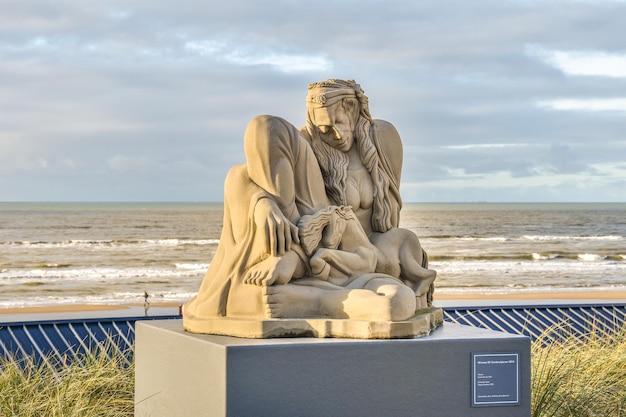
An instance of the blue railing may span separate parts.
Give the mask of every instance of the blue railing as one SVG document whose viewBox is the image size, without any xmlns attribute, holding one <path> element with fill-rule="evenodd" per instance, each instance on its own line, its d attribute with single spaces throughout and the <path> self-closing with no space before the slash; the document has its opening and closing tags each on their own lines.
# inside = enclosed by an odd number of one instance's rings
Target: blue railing
<svg viewBox="0 0 626 417">
<path fill-rule="evenodd" d="M 135 334 L 135 322 L 139 320 L 170 319 L 177 319 L 181 316 L 153 316 L 147 317 L 76 319 L 0 323 L 0 356 L 9 356 L 18 361 L 26 357 L 31 358 L 38 362 L 47 358 L 52 358 L 58 363 L 65 363 L 80 355 L 89 355 L 93 353 L 95 348 L 115 349 L 121 352 L 126 352 L 130 361 L 134 344 Z"/>
<path fill-rule="evenodd" d="M 33 358 L 37 361 L 52 357 L 64 363 L 79 355 L 89 355 L 95 347 L 101 347 L 108 344 L 107 348 L 127 352 L 129 360 L 132 356 L 135 334 L 135 322 L 141 320 L 166 319 L 179 319 L 178 315 L 118 318 L 75 319 L 0 323 L 0 356 L 10 356 L 18 360 L 26 357 Z M 625 327 L 626 317 L 626 303 L 619 304 L 567 305 L 540 306 L 468 307 L 444 307 L 444 321 L 511 333 L 528 335 L 533 341 L 542 335 L 546 329 L 567 327 L 569 333 L 581 337 L 594 333 L 605 333 Z"/>
<path fill-rule="evenodd" d="M 535 340 L 540 337 L 546 338 L 564 336 L 572 336 L 583 338 L 593 334 L 597 335 L 608 334 L 615 330 L 624 328 L 626 320 L 626 303 L 614 304 L 556 305 L 543 306 L 539 305 L 520 306 L 486 307 L 460 307 L 444 308 L 444 317 L 446 321 L 476 327 L 480 327 L 510 333 L 526 335 Z"/>
</svg>

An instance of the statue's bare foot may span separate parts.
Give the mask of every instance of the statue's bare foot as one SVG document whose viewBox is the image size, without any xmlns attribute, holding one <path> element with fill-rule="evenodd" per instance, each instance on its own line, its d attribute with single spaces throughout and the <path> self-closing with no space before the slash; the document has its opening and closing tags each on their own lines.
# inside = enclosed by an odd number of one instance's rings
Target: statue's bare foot
<svg viewBox="0 0 626 417">
<path fill-rule="evenodd" d="M 414 290 L 417 296 L 420 296 L 427 293 L 431 285 L 434 281 L 436 277 L 436 271 L 419 266 L 417 263 L 412 263 L 410 270 L 408 267 L 402 271 L 401 278 L 403 278 L 406 284 Z"/>
<path fill-rule="evenodd" d="M 272 285 L 276 279 L 275 272 L 276 268 L 280 261 L 280 257 L 270 256 L 270 257 L 250 267 L 246 273 L 244 279 L 244 283 L 261 286 L 266 285 Z"/>
<path fill-rule="evenodd" d="M 294 252 L 288 252 L 282 256 L 271 256 L 249 268 L 244 278 L 244 283 L 262 286 L 269 286 L 275 284 L 285 284 L 293 278 L 298 266 L 299 258 Z"/>
<path fill-rule="evenodd" d="M 427 294 L 422 294 L 424 295 L 420 295 L 416 296 L 416 311 L 428 308 Z"/>
<path fill-rule="evenodd" d="M 431 285 L 434 281 L 436 277 L 436 270 L 425 269 L 430 273 L 422 278 L 417 282 L 417 286 L 414 292 L 419 296 L 425 295 L 428 291 Z"/>
<path fill-rule="evenodd" d="M 263 294 L 263 299 L 265 306 L 266 316 L 269 318 L 302 318 L 320 316 L 320 297 L 318 289 L 305 286 L 292 285 L 269 286 L 264 289 Z"/>
</svg>

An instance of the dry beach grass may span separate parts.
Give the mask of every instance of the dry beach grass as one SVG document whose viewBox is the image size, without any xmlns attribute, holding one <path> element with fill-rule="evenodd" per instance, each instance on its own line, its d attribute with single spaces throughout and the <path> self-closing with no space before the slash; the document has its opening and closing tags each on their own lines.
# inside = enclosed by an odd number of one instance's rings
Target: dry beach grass
<svg viewBox="0 0 626 417">
<path fill-rule="evenodd" d="M 531 352 L 532 364 L 532 416 L 537 417 L 615 417 L 626 416 L 626 325 L 615 329 L 599 328 L 584 336 L 576 334 L 565 324 L 546 330 L 533 344 Z"/>
<path fill-rule="evenodd" d="M 0 417 L 66 417 L 70 416 L 91 417 L 113 417 L 132 416 L 134 408 L 134 369 L 133 362 L 128 360 L 127 352 L 120 352 L 105 346 L 87 355 L 72 359 L 71 363 L 64 364 L 50 357 L 47 362 L 36 363 L 32 358 L 0 358 Z"/>
</svg>

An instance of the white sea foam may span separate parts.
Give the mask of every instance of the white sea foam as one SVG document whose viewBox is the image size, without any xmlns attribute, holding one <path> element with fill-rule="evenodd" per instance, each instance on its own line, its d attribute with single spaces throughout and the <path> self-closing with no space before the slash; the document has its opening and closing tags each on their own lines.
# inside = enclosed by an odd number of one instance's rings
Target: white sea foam
<svg viewBox="0 0 626 417">
<path fill-rule="evenodd" d="M 587 236 L 565 235 L 523 235 L 519 237 L 507 236 L 493 236 L 489 237 L 473 236 L 463 236 L 459 237 L 447 236 L 427 237 L 421 240 L 430 239 L 455 240 L 472 242 L 472 241 L 495 242 L 508 242 L 518 240 L 546 242 L 553 241 L 622 241 L 626 240 L 626 237 L 619 235 L 607 235 Z"/>
<path fill-rule="evenodd" d="M 464 241 L 475 241 L 496 242 L 503 242 L 508 241 L 511 239 L 507 237 L 461 237 L 457 240 Z"/>
<path fill-rule="evenodd" d="M 186 264 L 187 267 L 173 269 L 171 268 L 143 268 L 139 267 L 129 268 L 122 268 L 104 267 L 100 268 L 36 269 L 5 269 L 0 274 L 0 286 L 31 283 L 51 284 L 57 282 L 66 283 L 80 281 L 84 282 L 95 281 L 126 281 L 138 278 L 156 279 L 157 278 L 173 278 L 194 277 L 204 275 L 209 264 L 192 264 Z"/>
<path fill-rule="evenodd" d="M 525 240 L 536 241 L 621 241 L 626 240 L 624 236 L 611 235 L 601 236 L 572 236 L 564 235 L 566 236 L 550 235 L 525 235 L 520 238 Z"/>
<path fill-rule="evenodd" d="M 175 263 L 176 268 L 180 269 L 195 270 L 206 270 L 209 266 L 211 264 L 205 263 Z"/>
<path fill-rule="evenodd" d="M 512 262 L 504 260 L 488 260 L 466 261 L 461 262 L 453 261 L 434 261 L 430 262 L 429 267 L 446 273 L 456 273 L 466 271 L 486 271 L 495 273 L 506 270 L 511 271 L 526 271 L 549 272 L 555 271 L 566 272 L 570 271 L 581 272 L 588 270 L 613 270 L 618 269 L 626 272 L 626 263 L 622 262 L 607 262 L 599 258 L 590 259 L 583 262 L 571 259 L 557 258 L 559 259 L 543 259 L 539 262 L 527 261 Z"/>
<path fill-rule="evenodd" d="M 444 294 L 474 294 L 478 295 L 485 294 L 494 294 L 529 293 L 543 293 L 576 292 L 589 294 L 589 298 L 593 298 L 593 292 L 596 291 L 600 292 L 605 291 L 626 291 L 626 285 L 595 286 L 575 287 L 568 287 L 566 286 L 560 287 L 535 285 L 530 287 L 513 286 L 505 288 L 471 287 L 447 287 L 441 286 L 437 287 L 437 293 Z"/>
<path fill-rule="evenodd" d="M 65 305 L 88 304 L 102 304 L 115 305 L 136 304 L 144 302 L 144 291 L 138 291 L 136 292 L 117 292 L 94 296 L 95 295 L 65 295 L 43 296 L 34 296 L 27 299 L 0 299 L 0 308 L 22 307 L 29 306 Z M 178 292 L 162 292 L 150 293 L 149 302 L 178 303 L 182 303 L 187 301 L 197 293 L 195 292 L 182 291 Z"/>
<path fill-rule="evenodd" d="M 585 254 L 579 254 L 577 258 L 583 261 L 596 261 L 600 260 L 605 259 L 605 257 L 600 255 L 587 253 L 583 253 Z"/>
<path fill-rule="evenodd" d="M 562 257 L 562 255 L 557 254 L 553 254 L 543 255 L 539 253 L 532 253 L 532 259 L 536 261 L 543 260 L 552 260 L 557 259 Z"/>
<path fill-rule="evenodd" d="M 488 260 L 459 262 L 455 261 L 434 261 L 430 263 L 429 268 L 439 271 L 435 287 L 454 287 L 465 288 L 469 287 L 506 289 L 512 287 L 531 287 L 535 288 L 544 286 L 552 288 L 583 287 L 593 287 L 617 285 L 624 285 L 626 274 L 626 262 L 619 261 L 609 262 L 601 260 L 591 261 L 583 261 L 562 258 L 553 260 L 521 261 L 517 262 L 497 261 Z"/>
<path fill-rule="evenodd" d="M 144 239 L 142 240 L 76 240 L 54 241 L 20 241 L 0 242 L 0 245 L 13 246 L 18 246 L 28 248 L 53 249 L 62 248 L 113 248 L 117 249 L 161 247 L 188 245 L 217 245 L 220 239 Z"/>
</svg>

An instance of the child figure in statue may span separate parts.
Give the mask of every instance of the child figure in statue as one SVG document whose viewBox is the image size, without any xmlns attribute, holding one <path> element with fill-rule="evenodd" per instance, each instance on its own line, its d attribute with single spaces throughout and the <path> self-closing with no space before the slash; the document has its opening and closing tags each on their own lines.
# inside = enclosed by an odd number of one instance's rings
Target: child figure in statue
<svg viewBox="0 0 626 417">
<path fill-rule="evenodd" d="M 315 214 L 303 216 L 299 221 L 300 240 L 305 252 L 310 258 L 310 268 L 313 277 L 341 285 L 343 281 L 360 274 L 376 272 L 400 278 L 407 285 L 413 287 L 417 298 L 417 309 L 427 307 L 426 294 L 436 276 L 436 271 L 424 268 L 420 264 L 416 254 L 420 254 L 421 247 L 415 234 L 405 229 L 393 228 L 386 233 L 376 235 L 376 246 L 367 237 L 351 208 L 340 206 L 331 206 L 327 209 L 321 210 Z"/>
</svg>

